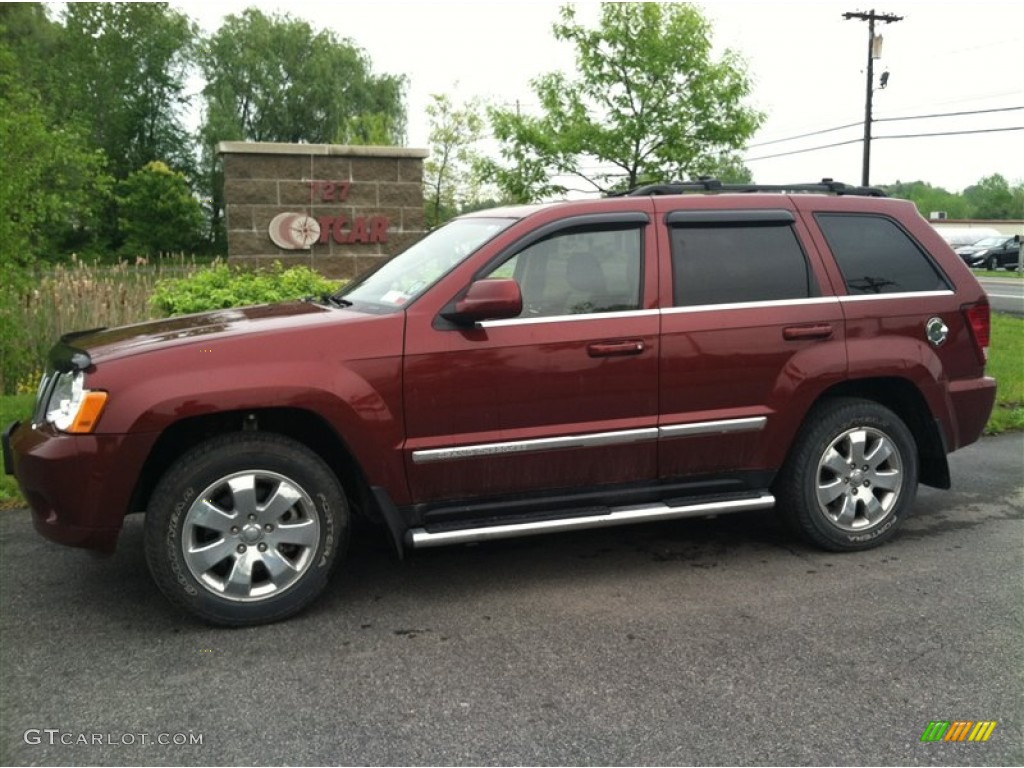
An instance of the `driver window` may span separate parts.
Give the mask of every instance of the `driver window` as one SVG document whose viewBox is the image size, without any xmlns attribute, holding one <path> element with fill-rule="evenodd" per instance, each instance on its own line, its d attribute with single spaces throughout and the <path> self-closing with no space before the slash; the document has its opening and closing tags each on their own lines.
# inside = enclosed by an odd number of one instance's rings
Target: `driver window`
<svg viewBox="0 0 1024 768">
<path fill-rule="evenodd" d="M 641 228 L 618 229 L 577 229 L 561 232 L 531 245 L 503 263 L 485 277 L 512 278 L 518 282 L 523 298 L 522 318 L 542 317 L 632 310 L 640 308 L 641 262 Z"/>
</svg>

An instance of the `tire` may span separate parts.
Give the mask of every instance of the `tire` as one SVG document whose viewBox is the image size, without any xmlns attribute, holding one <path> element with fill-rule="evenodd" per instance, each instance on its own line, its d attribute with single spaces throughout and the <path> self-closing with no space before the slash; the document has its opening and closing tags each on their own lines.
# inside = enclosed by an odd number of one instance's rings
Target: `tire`
<svg viewBox="0 0 1024 768">
<path fill-rule="evenodd" d="M 159 588 L 172 603 L 208 623 L 224 626 L 247 626 L 278 621 L 299 612 L 319 595 L 347 544 L 350 514 L 347 501 L 336 477 L 317 455 L 296 441 L 277 435 L 251 432 L 226 435 L 207 441 L 180 456 L 155 487 L 145 521 L 145 552 L 148 566 Z"/>
<path fill-rule="evenodd" d="M 913 505 L 918 483 L 918 450 L 912 435 L 902 420 L 890 410 L 872 401 L 849 398 L 837 398 L 822 402 L 812 410 L 805 422 L 776 484 L 780 512 L 790 527 L 812 544 L 830 551 L 859 551 L 877 546 L 892 538 Z"/>
<path fill-rule="evenodd" d="M 998 271 L 1001 267 L 998 258 L 995 256 L 990 256 L 988 260 L 987 266 L 988 270 L 993 271 Z"/>
</svg>

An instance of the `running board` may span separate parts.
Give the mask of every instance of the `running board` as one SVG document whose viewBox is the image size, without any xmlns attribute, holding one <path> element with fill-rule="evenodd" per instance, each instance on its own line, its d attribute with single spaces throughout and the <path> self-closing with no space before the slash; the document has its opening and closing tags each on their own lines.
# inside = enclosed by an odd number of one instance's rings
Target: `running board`
<svg viewBox="0 0 1024 768">
<path fill-rule="evenodd" d="M 407 542 L 415 549 L 485 541 L 575 530 L 617 526 L 625 524 L 768 509 L 775 505 L 775 497 L 768 493 L 762 493 L 755 497 L 673 506 L 662 503 L 614 507 L 605 513 L 569 518 L 553 519 L 429 532 L 422 527 L 410 529 L 407 533 Z"/>
</svg>

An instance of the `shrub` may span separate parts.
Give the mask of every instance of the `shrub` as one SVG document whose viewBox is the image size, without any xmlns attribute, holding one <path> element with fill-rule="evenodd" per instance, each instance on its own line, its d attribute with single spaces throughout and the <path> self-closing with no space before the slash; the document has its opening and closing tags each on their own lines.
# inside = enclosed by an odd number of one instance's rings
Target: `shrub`
<svg viewBox="0 0 1024 768">
<path fill-rule="evenodd" d="M 150 300 L 152 307 L 161 315 L 185 314 L 225 308 L 284 301 L 332 292 L 337 289 L 338 284 L 325 278 L 308 267 L 298 266 L 284 269 L 278 261 L 271 268 L 251 271 L 230 267 L 221 261 L 184 278 L 162 280 L 157 283 Z"/>
<path fill-rule="evenodd" d="M 162 162 L 152 161 L 120 183 L 118 189 L 119 227 L 126 240 L 122 249 L 125 256 L 155 256 L 163 253 L 191 251 L 201 242 L 204 223 L 204 217 L 200 202 L 192 194 L 185 176 L 172 170 Z"/>
</svg>

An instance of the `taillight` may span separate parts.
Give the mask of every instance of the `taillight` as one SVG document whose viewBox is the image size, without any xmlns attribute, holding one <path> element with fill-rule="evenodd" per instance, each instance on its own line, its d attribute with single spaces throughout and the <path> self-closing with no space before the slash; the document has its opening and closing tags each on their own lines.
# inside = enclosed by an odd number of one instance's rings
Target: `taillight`
<svg viewBox="0 0 1024 768">
<path fill-rule="evenodd" d="M 964 307 L 963 311 L 968 323 L 974 342 L 982 361 L 987 362 L 987 354 L 990 343 L 990 307 L 986 298 L 978 303 Z"/>
</svg>

